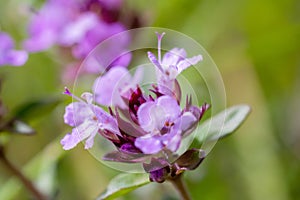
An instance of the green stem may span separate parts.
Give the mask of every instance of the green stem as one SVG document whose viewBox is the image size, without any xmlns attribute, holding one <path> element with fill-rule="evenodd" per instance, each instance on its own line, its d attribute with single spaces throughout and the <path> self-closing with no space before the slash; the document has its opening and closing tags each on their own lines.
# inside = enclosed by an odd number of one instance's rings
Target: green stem
<svg viewBox="0 0 300 200">
<path fill-rule="evenodd" d="M 174 178 L 168 180 L 173 184 L 173 185 L 175 188 L 180 194 L 182 198 L 182 200 L 191 200 L 191 198 L 184 181 L 183 182 L 182 175 L 179 175 Z"/>
<path fill-rule="evenodd" d="M 19 179 L 23 184 L 28 191 L 30 191 L 35 198 L 35 199 L 40 200 L 45 200 L 47 199 L 34 185 L 22 172 L 9 161 L 5 155 L 4 151 L 2 146 L 0 144 L 0 158 L 3 164 Z"/>
</svg>

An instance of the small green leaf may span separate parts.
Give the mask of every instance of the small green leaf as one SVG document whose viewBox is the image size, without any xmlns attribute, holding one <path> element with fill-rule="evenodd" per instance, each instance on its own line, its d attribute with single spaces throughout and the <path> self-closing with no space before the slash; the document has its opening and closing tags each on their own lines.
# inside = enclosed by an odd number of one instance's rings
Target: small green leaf
<svg viewBox="0 0 300 200">
<path fill-rule="evenodd" d="M 107 188 L 105 192 L 104 192 L 96 199 L 101 200 L 105 200 L 114 199 L 129 192 L 149 183 L 150 183 L 148 174 L 133 174 L 127 173 L 125 174 L 121 174 L 112 179 Z"/>
<path fill-rule="evenodd" d="M 47 114 L 50 112 L 59 104 L 60 100 L 56 98 L 49 98 L 45 99 L 41 99 L 32 101 L 24 104 L 20 106 L 15 110 L 13 118 L 14 117 L 19 119 L 23 119 L 29 120 L 38 118 L 45 114 Z"/>
<path fill-rule="evenodd" d="M 196 136 L 198 140 L 201 144 L 208 141 L 215 141 L 228 135 L 232 133 L 244 122 L 250 111 L 250 107 L 247 105 L 238 105 L 228 108 L 202 123 L 198 128 L 198 135 Z"/>
</svg>

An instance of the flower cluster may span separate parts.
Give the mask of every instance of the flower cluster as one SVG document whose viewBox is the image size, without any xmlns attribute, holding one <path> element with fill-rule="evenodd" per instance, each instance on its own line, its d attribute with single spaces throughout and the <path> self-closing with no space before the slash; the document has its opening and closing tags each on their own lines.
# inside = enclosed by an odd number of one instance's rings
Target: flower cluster
<svg viewBox="0 0 300 200">
<path fill-rule="evenodd" d="M 0 66 L 5 65 L 17 66 L 21 66 L 24 65 L 28 58 L 28 55 L 26 51 L 20 50 L 15 50 L 14 47 L 14 42 L 12 38 L 8 34 L 4 32 L 0 32 Z"/>
<path fill-rule="evenodd" d="M 68 66 L 73 66 L 73 71 L 69 69 L 69 73 L 71 73 L 75 70 L 74 66 L 80 66 L 78 61 L 82 61 L 96 46 L 96 45 L 113 35 L 126 30 L 125 24 L 119 21 L 119 16 L 121 12 L 122 0 L 110 0 L 112 1 L 101 0 L 47 0 L 41 8 L 33 13 L 28 28 L 29 37 L 24 42 L 24 48 L 30 52 L 37 52 L 46 50 L 55 45 L 60 47 L 65 50 L 70 50 L 73 58 L 75 60 L 68 64 Z M 117 45 L 109 45 L 112 47 L 106 48 L 106 51 L 98 52 L 98 54 L 108 53 L 112 54 L 116 58 L 122 49 L 124 49 L 129 44 L 130 38 L 126 37 L 122 41 L 118 41 Z M 101 66 L 92 65 L 88 66 L 84 71 L 91 73 L 99 73 L 105 71 L 106 66 Z M 120 64 L 124 66 L 128 65 L 131 58 L 131 54 L 127 54 L 123 57 L 116 60 L 110 65 Z"/>
<path fill-rule="evenodd" d="M 93 88 L 93 93 L 83 93 L 81 98 L 74 96 L 66 87 L 65 94 L 72 96 L 77 101 L 67 105 L 64 117 L 65 123 L 73 127 L 72 132 L 66 135 L 61 141 L 64 149 L 67 150 L 72 148 L 85 139 L 85 148 L 88 149 L 92 147 L 94 142 L 94 137 L 99 134 L 111 142 L 116 147 L 116 151 L 106 154 L 103 159 L 109 161 L 132 163 L 142 163 L 146 172 L 150 173 L 150 181 L 162 182 L 168 178 L 174 177 L 184 172 L 182 171 L 195 169 L 205 157 L 205 153 L 201 150 L 197 149 L 190 149 L 181 155 L 176 153 L 180 147 L 183 139 L 188 136 L 194 131 L 203 115 L 210 106 L 205 103 L 200 107 L 192 105 L 192 101 L 191 97 L 186 97 L 185 107 L 180 108 L 181 96 L 181 90 L 176 78 L 182 71 L 202 60 L 202 56 L 200 55 L 190 58 L 186 58 L 186 53 L 184 49 L 175 48 L 165 54 L 162 60 L 160 47 L 163 34 L 158 34 L 158 58 L 152 53 L 148 51 L 148 56 L 150 60 L 157 69 L 157 83 L 153 84 L 150 90 L 150 95 L 139 86 L 144 72 L 139 67 L 132 77 L 127 69 L 121 66 L 114 66 L 105 74 L 96 79 Z M 93 98 L 96 103 L 107 107 L 108 113 L 101 107 L 93 103 Z"/>
</svg>

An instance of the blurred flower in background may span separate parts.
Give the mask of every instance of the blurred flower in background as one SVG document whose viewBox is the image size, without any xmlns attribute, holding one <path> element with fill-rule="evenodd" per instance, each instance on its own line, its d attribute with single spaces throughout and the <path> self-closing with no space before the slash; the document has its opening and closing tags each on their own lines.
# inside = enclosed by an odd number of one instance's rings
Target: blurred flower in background
<svg viewBox="0 0 300 200">
<path fill-rule="evenodd" d="M 124 31 L 130 27 L 135 19 L 130 15 L 122 14 L 122 8 L 125 2 L 121 0 L 106 1 L 98 0 L 89 0 L 85 1 L 79 0 L 49 0 L 44 3 L 40 9 L 36 10 L 32 14 L 28 28 L 29 38 L 24 41 L 24 48 L 30 52 L 35 52 L 44 51 L 55 45 L 63 49 L 67 49 L 73 57 L 71 63 L 65 63 L 66 67 L 64 78 L 69 79 L 74 79 L 81 62 L 98 44 L 113 35 Z M 109 61 L 109 65 L 105 66 L 98 66 L 92 63 L 86 65 L 86 69 L 80 70 L 89 73 L 99 73 L 103 72 L 108 68 L 116 64 L 127 67 L 130 61 L 131 54 L 122 55 L 121 52 L 127 48 L 131 39 L 128 37 L 116 44 L 112 44 L 104 50 L 97 52 L 101 55 L 104 54 L 111 57 L 114 57 L 116 60 Z"/>
<path fill-rule="evenodd" d="M 0 32 L 0 66 L 7 65 L 16 66 L 20 66 L 24 65 L 28 58 L 28 54 L 26 51 L 22 50 L 15 50 L 14 47 L 14 41 L 9 34 L 8 34 L 4 32 Z"/>
</svg>

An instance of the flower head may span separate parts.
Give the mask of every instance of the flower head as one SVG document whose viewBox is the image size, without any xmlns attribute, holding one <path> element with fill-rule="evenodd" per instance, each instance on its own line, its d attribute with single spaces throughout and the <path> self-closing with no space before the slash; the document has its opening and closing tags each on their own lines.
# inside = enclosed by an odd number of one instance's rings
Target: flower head
<svg viewBox="0 0 300 200">
<path fill-rule="evenodd" d="M 105 112 L 102 108 L 92 103 L 92 94 L 88 93 L 84 93 L 83 97 L 85 101 L 74 96 L 67 89 L 65 93 L 78 99 L 78 102 L 72 103 L 66 107 L 65 122 L 74 128 L 71 134 L 67 134 L 61 141 L 65 149 L 73 148 L 77 143 L 87 138 L 85 147 L 90 148 L 93 144 L 93 139 L 98 133 L 107 139 L 111 141 L 116 148 L 116 151 L 110 152 L 105 155 L 103 159 L 109 161 L 131 163 L 143 163 L 144 170 L 149 173 L 151 181 L 162 182 L 169 177 L 174 177 L 186 170 L 193 170 L 201 163 L 205 156 L 204 151 L 197 149 L 189 149 L 181 155 L 177 153 L 184 139 L 190 135 L 196 128 L 203 115 L 210 106 L 205 103 L 200 107 L 193 105 L 191 97 L 187 96 L 185 104 L 181 104 L 180 98 L 181 94 L 180 84 L 176 80 L 177 75 L 189 66 L 198 62 L 203 58 L 199 55 L 187 60 L 185 50 L 176 48 L 166 54 L 161 61 L 160 46 L 161 39 L 163 35 L 158 35 L 158 46 L 159 50 L 158 61 L 153 54 L 149 53 L 149 58 L 158 69 L 157 83 L 153 84 L 151 89 L 142 89 L 139 85 L 142 79 L 142 73 L 141 68 L 137 68 L 136 73 L 132 76 L 127 69 L 122 66 L 116 66 L 100 76 L 96 80 L 93 87 L 95 102 L 108 107 L 109 113 Z"/>
</svg>

